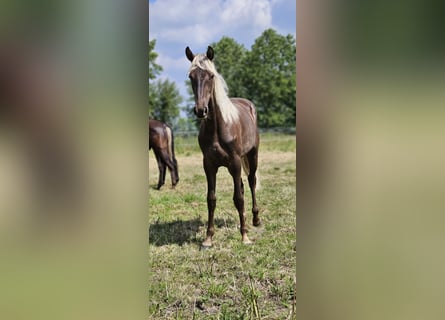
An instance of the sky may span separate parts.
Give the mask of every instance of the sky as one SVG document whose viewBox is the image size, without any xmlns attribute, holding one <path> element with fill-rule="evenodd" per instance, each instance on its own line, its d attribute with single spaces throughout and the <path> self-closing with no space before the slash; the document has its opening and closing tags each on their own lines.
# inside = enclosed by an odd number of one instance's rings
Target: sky
<svg viewBox="0 0 445 320">
<path fill-rule="evenodd" d="M 159 78 L 175 82 L 182 96 L 187 98 L 187 91 L 185 82 L 188 78 L 187 74 L 190 63 L 185 56 L 185 49 L 188 45 L 194 54 L 204 53 L 210 43 L 219 41 L 224 35 L 232 38 L 249 50 L 257 37 L 261 35 L 264 30 L 272 28 L 282 35 L 292 34 L 295 38 L 296 26 L 296 0 L 149 0 L 149 40 L 156 39 L 155 51 L 159 55 L 156 62 L 162 66 L 163 70 Z"/>
</svg>

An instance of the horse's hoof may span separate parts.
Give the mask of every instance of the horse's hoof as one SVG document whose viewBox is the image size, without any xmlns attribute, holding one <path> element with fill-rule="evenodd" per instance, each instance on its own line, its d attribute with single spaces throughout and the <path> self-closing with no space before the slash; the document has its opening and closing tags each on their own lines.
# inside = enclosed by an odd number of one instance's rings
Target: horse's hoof
<svg viewBox="0 0 445 320">
<path fill-rule="evenodd" d="M 244 245 L 253 245 L 254 242 L 248 239 L 246 240 L 244 240 L 242 241 Z"/>
<path fill-rule="evenodd" d="M 201 244 L 201 250 L 206 250 L 211 248 L 212 246 L 212 241 L 210 237 L 207 237 Z"/>
<path fill-rule="evenodd" d="M 253 221 L 253 226 L 258 227 L 262 225 L 262 224 L 261 220 L 257 220 L 259 221 Z"/>
</svg>

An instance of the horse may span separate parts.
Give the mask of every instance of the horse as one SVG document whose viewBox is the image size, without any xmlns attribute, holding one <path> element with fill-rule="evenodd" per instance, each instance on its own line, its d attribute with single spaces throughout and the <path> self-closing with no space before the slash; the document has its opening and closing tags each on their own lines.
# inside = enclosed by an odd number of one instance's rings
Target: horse
<svg viewBox="0 0 445 320">
<path fill-rule="evenodd" d="M 151 119 L 149 122 L 149 149 L 153 149 L 155 154 L 159 170 L 159 178 L 157 188 L 158 190 L 164 185 L 167 166 L 170 170 L 172 185 L 173 189 L 177 184 L 179 180 L 177 161 L 174 152 L 174 138 L 172 130 L 167 124 L 157 120 Z"/>
<path fill-rule="evenodd" d="M 246 217 L 244 207 L 244 188 L 241 173 L 242 167 L 247 175 L 252 198 L 253 226 L 259 226 L 261 222 L 256 201 L 256 192 L 257 182 L 256 173 L 258 164 L 259 134 L 257 124 L 257 117 L 255 105 L 249 100 L 242 98 L 229 98 L 227 94 L 228 90 L 224 79 L 217 71 L 213 61 L 215 51 L 209 45 L 206 54 L 193 54 L 188 46 L 185 50 L 186 56 L 191 63 L 188 75 L 191 82 L 195 103 L 193 111 L 197 118 L 201 120 L 200 129 L 198 139 L 203 156 L 203 165 L 207 181 L 207 196 L 208 220 L 206 238 L 202 244 L 201 248 L 206 249 L 212 247 L 212 238 L 214 234 L 214 212 L 216 205 L 216 175 L 219 167 L 223 166 L 227 168 L 233 179 L 234 188 L 233 197 L 234 204 L 239 214 L 241 235 L 243 244 L 253 244 L 247 234 Z"/>
</svg>

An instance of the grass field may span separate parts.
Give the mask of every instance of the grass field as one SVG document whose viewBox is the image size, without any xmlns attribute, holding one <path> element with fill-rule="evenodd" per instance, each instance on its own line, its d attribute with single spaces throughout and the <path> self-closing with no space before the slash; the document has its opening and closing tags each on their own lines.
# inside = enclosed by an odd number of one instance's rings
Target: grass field
<svg viewBox="0 0 445 320">
<path fill-rule="evenodd" d="M 225 167 L 220 168 L 217 177 L 217 204 L 215 212 L 216 229 L 212 249 L 200 252 L 200 243 L 204 240 L 207 220 L 206 193 L 206 181 L 202 165 L 202 156 L 197 145 L 197 137 L 176 138 L 175 143 L 180 179 L 176 189 L 170 189 L 170 176 L 166 180 L 166 184 L 160 191 L 156 190 L 158 172 L 154 155 L 150 151 L 149 186 L 149 267 L 149 319 L 295 319 L 296 256 L 295 251 L 296 240 L 295 167 L 295 136 L 285 135 L 263 134 L 259 153 L 259 176 L 262 188 L 257 192 L 257 200 L 263 225 L 259 227 L 252 227 L 251 203 L 250 192 L 246 191 L 245 206 L 248 214 L 249 236 L 255 243 L 249 247 L 241 243 L 238 214 L 233 204 L 232 197 L 233 183 Z M 246 186 L 247 178 L 243 177 Z"/>
</svg>

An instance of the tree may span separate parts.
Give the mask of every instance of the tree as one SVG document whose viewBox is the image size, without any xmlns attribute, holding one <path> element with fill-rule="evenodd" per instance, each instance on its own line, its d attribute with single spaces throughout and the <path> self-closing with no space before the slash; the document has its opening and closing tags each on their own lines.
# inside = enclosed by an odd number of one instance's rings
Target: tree
<svg viewBox="0 0 445 320">
<path fill-rule="evenodd" d="M 255 104 L 257 108 L 259 123 L 259 127 L 273 127 L 295 125 L 296 115 L 296 81 L 295 77 L 296 69 L 296 49 L 295 40 L 292 35 L 283 36 L 278 34 L 272 29 L 267 29 L 255 41 L 252 47 L 252 50 L 248 52 L 244 62 L 244 72 L 241 73 L 242 81 L 247 93 L 246 96 L 250 98 Z"/>
<path fill-rule="evenodd" d="M 149 70 L 148 76 L 149 80 L 154 80 L 159 73 L 163 70 L 162 66 L 158 65 L 155 61 L 158 56 L 158 55 L 154 50 L 154 48 L 156 44 L 156 39 L 152 39 L 154 40 L 149 41 L 148 50 Z"/>
<path fill-rule="evenodd" d="M 237 43 L 234 39 L 224 36 L 220 41 L 210 44 L 216 52 L 214 62 L 218 71 L 224 78 L 228 86 L 229 92 L 229 96 L 234 97 L 245 97 L 246 95 L 240 74 L 243 72 L 243 64 L 247 51 L 243 45 Z"/>
<path fill-rule="evenodd" d="M 176 119 L 179 115 L 179 105 L 182 101 L 182 97 L 179 92 L 174 82 L 170 82 L 168 79 L 164 80 L 160 80 L 160 79 L 150 85 L 150 89 L 152 90 L 152 103 L 149 107 L 149 118 L 155 119 L 172 124 L 174 123 Z"/>
<path fill-rule="evenodd" d="M 157 99 L 156 94 L 154 91 L 153 81 L 152 80 L 156 79 L 157 75 L 162 71 L 162 67 L 155 62 L 155 61 L 158 56 L 158 55 L 154 50 L 156 44 L 156 40 L 154 39 L 150 41 L 149 40 L 148 51 L 148 63 L 149 61 L 148 78 L 149 83 L 148 90 L 148 94 L 149 102 L 148 100 L 149 110 L 149 116 L 151 117 L 150 111 L 154 108 Z"/>
<path fill-rule="evenodd" d="M 244 97 L 254 102 L 257 108 L 259 127 L 295 126 L 296 118 L 296 49 L 295 40 L 292 35 L 283 36 L 278 34 L 272 29 L 267 29 L 256 40 L 250 51 L 246 49 L 230 37 L 222 37 L 220 41 L 211 44 L 215 52 L 214 62 L 218 71 L 225 79 L 229 89 L 229 97 Z M 190 106 L 195 103 L 189 81 L 187 81 L 189 97 L 186 104 Z M 194 117 L 191 106 L 186 111 L 190 117 Z"/>
<path fill-rule="evenodd" d="M 194 129 L 199 129 L 201 122 L 202 121 L 198 119 L 194 113 L 194 109 L 195 101 L 194 94 L 192 88 L 191 83 L 189 80 L 185 81 L 187 89 L 188 97 L 186 101 L 186 105 L 181 109 L 186 113 L 188 121 L 188 126 L 193 128 L 194 126 Z"/>
<path fill-rule="evenodd" d="M 160 65 L 155 62 L 158 55 L 154 50 L 156 42 L 154 38 L 153 40 L 149 41 L 148 55 L 149 61 L 149 85 L 148 89 L 149 95 L 149 118 L 155 119 L 172 124 L 174 123 L 179 114 L 179 105 L 182 101 L 182 98 L 174 82 L 170 82 L 169 80 L 160 80 L 154 81 L 163 69 Z"/>
</svg>

